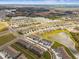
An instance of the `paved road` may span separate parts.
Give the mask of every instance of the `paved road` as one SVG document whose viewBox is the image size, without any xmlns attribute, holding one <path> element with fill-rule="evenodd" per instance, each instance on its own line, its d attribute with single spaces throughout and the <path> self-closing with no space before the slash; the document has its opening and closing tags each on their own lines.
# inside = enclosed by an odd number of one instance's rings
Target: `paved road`
<svg viewBox="0 0 79 59">
<path fill-rule="evenodd" d="M 50 51 L 48 51 L 51 56 L 51 59 L 53 59 L 53 53 Z"/>
<path fill-rule="evenodd" d="M 48 50 L 51 56 L 51 59 L 56 59 L 57 55 L 56 57 L 54 50 L 53 52 L 51 47 L 49 50 Z"/>
</svg>

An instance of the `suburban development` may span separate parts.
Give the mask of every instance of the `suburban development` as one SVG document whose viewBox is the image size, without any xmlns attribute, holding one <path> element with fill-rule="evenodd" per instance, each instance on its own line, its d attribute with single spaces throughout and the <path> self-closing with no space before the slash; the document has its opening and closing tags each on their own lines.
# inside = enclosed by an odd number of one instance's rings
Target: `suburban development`
<svg viewBox="0 0 79 59">
<path fill-rule="evenodd" d="M 37 6 L 23 7 L 18 7 L 10 6 L 6 5 L 9 6 L 5 8 L 6 7 L 0 6 L 4 8 L 1 8 L 0 9 L 0 59 L 79 59 L 79 10 L 78 10 L 79 8 L 69 8 L 71 9 L 67 8 L 65 9 L 64 7 L 60 8 L 54 8 L 56 9 L 50 8 L 48 8 L 44 6 L 42 7 Z M 23 6 L 25 6 L 24 4 Z"/>
</svg>

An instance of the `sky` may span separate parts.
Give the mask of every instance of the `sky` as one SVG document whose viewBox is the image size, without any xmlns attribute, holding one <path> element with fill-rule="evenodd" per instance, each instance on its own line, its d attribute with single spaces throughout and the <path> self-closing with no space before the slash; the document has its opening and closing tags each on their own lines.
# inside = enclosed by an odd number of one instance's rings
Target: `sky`
<svg viewBox="0 0 79 59">
<path fill-rule="evenodd" d="M 0 4 L 79 4 L 79 0 L 0 0 Z"/>
</svg>

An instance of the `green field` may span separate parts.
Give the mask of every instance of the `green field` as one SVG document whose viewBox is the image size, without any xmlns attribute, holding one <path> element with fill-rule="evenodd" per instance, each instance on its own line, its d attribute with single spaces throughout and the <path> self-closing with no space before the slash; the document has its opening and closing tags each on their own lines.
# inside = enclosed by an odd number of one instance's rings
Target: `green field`
<svg viewBox="0 0 79 59">
<path fill-rule="evenodd" d="M 79 43 L 79 33 L 73 33 L 71 32 L 72 37 L 76 43 Z"/>
<path fill-rule="evenodd" d="M 8 42 L 9 42 L 15 38 L 16 37 L 12 35 L 14 34 L 9 33 L 9 34 L 1 36 L 0 39 L 0 46 Z"/>
<path fill-rule="evenodd" d="M 76 42 L 75 47 L 79 52 L 79 33 L 73 33 L 71 32 L 72 37 L 75 41 Z"/>
<path fill-rule="evenodd" d="M 45 51 L 43 55 L 45 59 L 51 59 L 51 56 L 48 51 L 46 53 Z"/>
<path fill-rule="evenodd" d="M 11 45 L 12 47 L 16 49 L 16 50 L 21 52 L 29 59 L 48 59 L 49 58 L 50 59 L 51 57 L 47 51 L 46 54 L 44 52 L 43 56 L 39 57 L 35 54 L 30 51 L 17 43 L 13 43 L 15 44 Z M 47 57 L 47 55 L 48 55 L 48 56 Z"/>
</svg>

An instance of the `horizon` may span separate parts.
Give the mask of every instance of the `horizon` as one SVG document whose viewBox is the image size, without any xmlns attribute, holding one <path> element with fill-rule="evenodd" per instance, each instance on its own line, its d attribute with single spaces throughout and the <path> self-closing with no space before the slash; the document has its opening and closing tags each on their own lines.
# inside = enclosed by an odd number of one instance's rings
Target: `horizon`
<svg viewBox="0 0 79 59">
<path fill-rule="evenodd" d="M 30 4 L 39 5 L 37 4 L 44 5 L 48 5 L 61 4 L 67 4 L 71 5 L 69 4 L 79 5 L 79 0 L 0 0 L 0 4 L 28 4 L 26 5 Z"/>
</svg>

